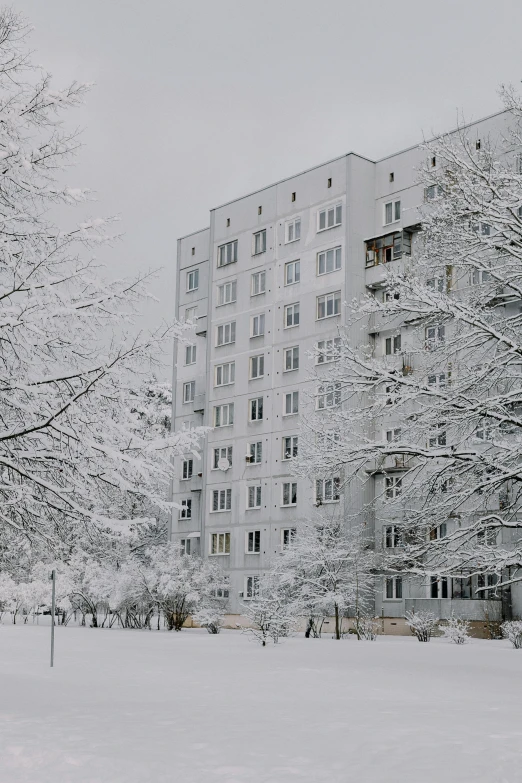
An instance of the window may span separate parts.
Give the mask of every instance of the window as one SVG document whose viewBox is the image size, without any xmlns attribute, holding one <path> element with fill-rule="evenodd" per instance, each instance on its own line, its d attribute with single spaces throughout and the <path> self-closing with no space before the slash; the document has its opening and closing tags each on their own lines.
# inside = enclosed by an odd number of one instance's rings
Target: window
<svg viewBox="0 0 522 783">
<path fill-rule="evenodd" d="M 261 499 L 262 489 L 261 485 L 252 485 L 247 487 L 247 509 L 257 509 L 261 508 Z"/>
<path fill-rule="evenodd" d="M 432 156 L 431 159 L 430 164 L 432 168 L 436 167 L 436 156 Z"/>
<path fill-rule="evenodd" d="M 215 386 L 221 386 L 226 385 L 233 384 L 235 380 L 235 362 L 229 362 L 215 366 Z"/>
<path fill-rule="evenodd" d="M 263 270 L 262 272 L 253 273 L 251 277 L 251 296 L 255 296 L 266 293 L 266 274 Z"/>
<path fill-rule="evenodd" d="M 248 446 L 247 461 L 251 464 L 258 464 L 262 462 L 262 441 L 251 443 Z"/>
<path fill-rule="evenodd" d="M 299 349 L 298 345 L 293 347 L 284 349 L 284 372 L 292 371 L 299 369 Z"/>
<path fill-rule="evenodd" d="M 498 576 L 495 574 L 479 574 L 477 577 L 477 598 L 488 600 L 500 597 L 499 596 L 496 587 L 498 580 Z"/>
<path fill-rule="evenodd" d="M 286 482 L 282 484 L 282 506 L 295 506 L 297 503 L 297 482 Z"/>
<path fill-rule="evenodd" d="M 230 218 L 227 218 L 226 221 L 226 227 L 230 227 Z"/>
<path fill-rule="evenodd" d="M 262 206 L 258 206 L 258 215 L 261 215 L 262 213 Z"/>
<path fill-rule="evenodd" d="M 480 269 L 473 269 L 471 275 L 471 285 L 480 285 L 490 281 L 491 279 L 491 274 L 489 271 Z"/>
<path fill-rule="evenodd" d="M 318 387 L 317 400 L 317 409 L 322 410 L 334 407 L 340 404 L 341 400 L 341 382 L 334 382 L 332 383 L 326 383 L 322 384 Z"/>
<path fill-rule="evenodd" d="M 319 320 L 340 314 L 341 302 L 341 294 L 340 290 L 335 292 L 317 297 L 317 320 Z"/>
<path fill-rule="evenodd" d="M 385 497 L 390 500 L 398 498 L 402 492 L 402 478 L 393 476 L 387 476 L 385 479 Z"/>
<path fill-rule="evenodd" d="M 193 477 L 193 459 L 187 459 L 187 460 L 183 460 L 182 465 L 182 480 L 187 480 Z"/>
<path fill-rule="evenodd" d="M 366 266 L 369 267 L 391 262 L 402 257 L 403 254 L 407 255 L 411 255 L 411 233 L 400 231 L 366 241 Z"/>
<path fill-rule="evenodd" d="M 342 219 L 342 204 L 338 204 L 322 210 L 318 211 L 318 231 L 322 231 L 333 227 L 341 225 Z"/>
<path fill-rule="evenodd" d="M 231 500 L 232 490 L 230 488 L 226 489 L 212 490 L 212 500 L 211 511 L 216 512 L 231 511 Z"/>
<path fill-rule="evenodd" d="M 443 293 L 446 289 L 446 280 L 442 277 L 436 277 L 427 280 L 426 285 L 429 289 Z"/>
<path fill-rule="evenodd" d="M 339 353 L 341 342 L 340 336 L 335 338 L 326 340 L 322 340 L 317 343 L 316 350 L 316 364 L 328 363 L 337 360 L 339 357 Z"/>
<path fill-rule="evenodd" d="M 447 536 L 447 523 L 441 523 L 441 524 L 433 528 L 429 532 L 429 540 L 432 541 L 441 539 Z"/>
<path fill-rule="evenodd" d="M 448 578 L 444 577 L 430 576 L 430 598 L 434 598 L 436 599 L 449 597 L 448 590 Z"/>
<path fill-rule="evenodd" d="M 424 195 L 425 201 L 431 201 L 442 195 L 442 189 L 440 185 L 433 184 L 426 187 L 424 191 Z"/>
<path fill-rule="evenodd" d="M 212 591 L 212 597 L 219 598 L 228 599 L 230 594 L 229 589 L 229 576 L 223 576 L 223 582 L 222 586 L 214 588 Z"/>
<path fill-rule="evenodd" d="M 487 420 L 482 420 L 478 427 L 476 429 L 474 433 L 474 437 L 482 441 L 491 440 L 492 436 L 492 429 L 491 422 Z"/>
<path fill-rule="evenodd" d="M 340 497 L 339 491 L 340 489 L 340 480 L 337 476 L 336 478 L 324 479 L 317 479 L 315 483 L 315 497 L 317 505 L 318 504 L 339 501 Z"/>
<path fill-rule="evenodd" d="M 427 382 L 428 386 L 436 388 L 443 388 L 446 384 L 446 373 L 439 373 L 437 374 L 432 374 L 427 377 Z"/>
<path fill-rule="evenodd" d="M 191 381 L 183 384 L 183 403 L 189 403 L 194 401 L 195 395 L 195 381 Z"/>
<path fill-rule="evenodd" d="M 300 262 L 298 259 L 297 261 L 287 262 L 285 265 L 285 275 L 284 282 L 285 286 L 295 284 L 300 282 Z"/>
<path fill-rule="evenodd" d="M 265 313 L 259 314 L 251 317 L 251 337 L 263 336 L 265 332 Z"/>
<path fill-rule="evenodd" d="M 285 243 L 293 242 L 299 240 L 301 235 L 301 217 L 297 217 L 292 220 L 287 222 L 285 225 Z"/>
<path fill-rule="evenodd" d="M 246 534 L 246 554 L 259 554 L 261 550 L 261 531 L 248 531 Z"/>
<path fill-rule="evenodd" d="M 237 257 L 238 241 L 234 240 L 218 247 L 218 267 L 222 267 L 232 263 L 237 262 Z"/>
<path fill-rule="evenodd" d="M 281 530 L 281 544 L 283 549 L 287 549 L 292 546 L 295 541 L 297 532 L 297 528 L 287 528 Z"/>
<path fill-rule="evenodd" d="M 253 599 L 259 595 L 259 576 L 246 576 L 245 581 L 244 599 L 249 600 Z"/>
<path fill-rule="evenodd" d="M 250 379 L 257 379 L 264 376 L 264 355 L 263 354 L 259 355 L 250 357 Z"/>
<path fill-rule="evenodd" d="M 400 199 L 399 201 L 389 202 L 384 205 L 384 224 L 387 225 L 400 220 L 401 214 L 401 204 Z"/>
<path fill-rule="evenodd" d="M 253 234 L 253 254 L 255 255 L 260 254 L 266 252 L 266 229 L 260 231 Z"/>
<path fill-rule="evenodd" d="M 297 414 L 299 410 L 299 391 L 292 391 L 294 392 L 284 393 L 284 403 L 283 414 L 284 416 Z"/>
<path fill-rule="evenodd" d="M 294 202 L 296 201 L 296 192 L 292 192 L 291 197 L 291 201 Z"/>
<path fill-rule="evenodd" d="M 402 577 L 398 576 L 393 577 L 387 577 L 385 580 L 385 595 L 386 599 L 402 599 Z"/>
<path fill-rule="evenodd" d="M 191 545 L 191 539 L 181 539 L 180 542 L 180 546 L 181 554 L 184 555 L 190 555 L 191 548 L 190 543 Z"/>
<path fill-rule="evenodd" d="M 426 346 L 427 350 L 435 350 L 440 344 L 444 342 L 445 338 L 445 325 L 435 325 L 433 326 L 427 327 L 425 332 L 426 336 Z"/>
<path fill-rule="evenodd" d="M 476 139 L 475 146 L 476 150 L 480 150 L 481 148 L 481 141 L 479 138 L 477 141 Z"/>
<path fill-rule="evenodd" d="M 471 599 L 472 593 L 471 577 L 468 576 L 464 577 L 457 577 L 452 579 L 453 597 L 455 599 Z"/>
<path fill-rule="evenodd" d="M 327 181 L 327 187 L 330 188 L 332 187 L 332 178 L 328 178 Z"/>
<path fill-rule="evenodd" d="M 210 537 L 210 554 L 214 555 L 221 554 L 230 554 L 230 532 L 224 533 L 212 533 Z"/>
<path fill-rule="evenodd" d="M 497 529 L 493 528 L 486 528 L 477 532 L 477 544 L 484 546 L 484 545 L 491 546 L 495 546 L 497 542 Z"/>
<path fill-rule="evenodd" d="M 394 355 L 400 353 L 401 349 L 401 334 L 391 337 L 385 338 L 385 355 Z"/>
<path fill-rule="evenodd" d="M 234 424 L 234 402 L 220 405 L 214 407 L 214 426 L 216 427 L 229 426 Z"/>
<path fill-rule="evenodd" d="M 195 254 L 195 247 L 192 247 L 191 250 L 191 255 L 194 256 Z"/>
<path fill-rule="evenodd" d="M 196 320 L 197 316 L 197 307 L 188 307 L 185 309 L 185 313 L 184 318 L 185 322 L 193 322 Z"/>
<path fill-rule="evenodd" d="M 292 436 L 287 436 L 283 437 L 282 441 L 283 445 L 283 455 L 282 459 L 285 460 L 291 459 L 297 457 L 298 451 L 298 438 L 297 434 Z"/>
<path fill-rule="evenodd" d="M 386 436 L 386 440 L 388 443 L 400 441 L 401 437 L 401 429 L 399 428 L 396 428 L 386 431 L 385 436 Z"/>
<path fill-rule="evenodd" d="M 191 344 L 186 346 L 185 353 L 185 364 L 188 365 L 194 364 L 196 361 L 196 344 Z"/>
<path fill-rule="evenodd" d="M 234 302 L 236 302 L 237 296 L 237 281 L 233 280 L 235 281 L 228 282 L 218 286 L 218 300 L 217 304 L 220 306 Z"/>
<path fill-rule="evenodd" d="M 447 440 L 446 435 L 445 424 L 439 424 L 430 434 L 428 438 L 428 447 L 432 448 L 436 448 L 440 446 L 445 446 Z"/>
<path fill-rule="evenodd" d="M 317 258 L 317 274 L 318 276 L 330 273 L 341 269 L 341 259 L 342 249 L 340 246 L 318 253 Z"/>
<path fill-rule="evenodd" d="M 402 546 L 402 535 L 399 527 L 395 525 L 389 525 L 384 528 L 384 548 L 396 548 Z"/>
<path fill-rule="evenodd" d="M 263 396 L 258 398 L 252 399 L 249 401 L 249 405 L 250 421 L 259 421 L 263 419 Z"/>
<path fill-rule="evenodd" d="M 299 303 L 293 303 L 295 304 L 286 305 L 284 309 L 284 328 L 288 328 L 293 327 L 299 325 L 300 319 L 300 308 Z"/>
<path fill-rule="evenodd" d="M 389 182 L 394 182 L 394 172 L 390 172 L 389 175 Z"/>
<path fill-rule="evenodd" d="M 232 446 L 219 447 L 213 449 L 213 469 L 218 469 L 220 460 L 227 460 L 229 468 L 232 464 Z"/>
<path fill-rule="evenodd" d="M 186 288 L 187 292 L 191 292 L 197 290 L 199 286 L 199 269 L 195 269 L 187 273 L 187 286 Z"/>
<path fill-rule="evenodd" d="M 216 334 L 216 346 L 220 346 L 228 344 L 234 343 L 236 338 L 236 322 L 234 321 L 229 323 L 223 324 L 217 327 Z"/>
<path fill-rule="evenodd" d="M 181 507 L 179 511 L 179 520 L 190 520 L 191 518 L 192 502 L 191 498 L 181 499 Z"/>
</svg>

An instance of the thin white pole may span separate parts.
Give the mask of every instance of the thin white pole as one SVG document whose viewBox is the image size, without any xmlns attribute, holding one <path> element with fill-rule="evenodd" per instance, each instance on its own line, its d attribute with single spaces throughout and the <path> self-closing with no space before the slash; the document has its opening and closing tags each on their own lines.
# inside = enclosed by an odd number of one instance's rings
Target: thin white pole
<svg viewBox="0 0 522 783">
<path fill-rule="evenodd" d="M 55 617 L 55 595 L 56 577 L 56 573 L 53 568 L 51 575 L 52 585 L 52 596 L 51 619 L 51 651 L 50 666 L 53 667 L 54 665 L 54 639 Z"/>
</svg>

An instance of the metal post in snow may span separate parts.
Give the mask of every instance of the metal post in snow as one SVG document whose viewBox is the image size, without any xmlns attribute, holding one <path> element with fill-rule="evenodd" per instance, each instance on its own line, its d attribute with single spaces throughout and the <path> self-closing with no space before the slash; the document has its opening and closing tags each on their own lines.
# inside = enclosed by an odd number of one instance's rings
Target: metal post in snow
<svg viewBox="0 0 522 783">
<path fill-rule="evenodd" d="M 53 568 L 51 575 L 52 585 L 52 596 L 51 619 L 51 651 L 50 666 L 53 667 L 54 665 L 54 639 L 55 617 L 55 610 L 56 606 L 55 601 L 56 574 Z"/>
</svg>

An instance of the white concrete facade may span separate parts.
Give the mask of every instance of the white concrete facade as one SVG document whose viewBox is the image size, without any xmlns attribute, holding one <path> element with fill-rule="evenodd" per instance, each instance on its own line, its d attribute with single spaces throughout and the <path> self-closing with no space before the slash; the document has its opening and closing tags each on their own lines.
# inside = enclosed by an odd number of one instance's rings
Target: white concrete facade
<svg viewBox="0 0 522 783">
<path fill-rule="evenodd" d="M 206 425 L 214 427 L 205 440 L 200 461 L 192 457 L 192 464 L 177 463 L 172 497 L 176 502 L 190 501 L 190 510 L 174 517 L 169 534 L 193 552 L 218 559 L 229 576 L 230 611 L 237 612 L 252 588 L 253 580 L 281 550 L 286 535 L 310 514 L 315 497 L 312 485 L 292 476 L 284 452 L 296 444 L 284 438 L 299 437 L 300 422 L 310 386 L 310 361 L 308 354 L 320 340 L 334 339 L 345 318 L 342 303 L 382 284 L 385 276 L 383 266 L 366 266 L 367 240 L 402 232 L 406 249 L 417 230 L 424 193 L 416 174 L 427 153 L 417 146 L 375 162 L 351 153 L 210 211 L 210 227 L 178 240 L 176 318 L 195 318 L 194 350 L 181 343 L 175 348 L 173 426 Z M 377 592 L 375 611 L 387 617 L 402 617 L 414 597 L 419 605 L 436 601 L 438 616 L 446 616 L 451 609 L 451 596 L 432 599 L 430 586 L 403 581 L 401 598 L 386 598 L 385 586 Z M 336 505 L 340 512 L 366 523 L 374 533 L 376 548 L 386 545 L 382 525 L 362 516 L 362 506 L 376 494 L 370 481 L 364 489 L 345 490 Z M 470 130 L 480 138 L 505 132 L 510 115 L 504 112 L 474 123 Z M 481 600 L 460 601 L 459 612 L 479 621 L 483 617 Z M 376 337 L 376 356 L 386 336 L 374 322 L 369 329 Z M 264 317 L 264 334 L 260 334 L 260 316 Z M 500 613 L 499 601 L 491 610 Z M 296 220 L 301 228 L 296 239 Z"/>
</svg>

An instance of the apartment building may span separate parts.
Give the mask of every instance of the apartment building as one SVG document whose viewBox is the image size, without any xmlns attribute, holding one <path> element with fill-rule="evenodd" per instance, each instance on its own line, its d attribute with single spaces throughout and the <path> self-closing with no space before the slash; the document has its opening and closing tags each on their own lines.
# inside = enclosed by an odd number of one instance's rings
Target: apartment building
<svg viewBox="0 0 522 783">
<path fill-rule="evenodd" d="M 419 208 L 426 196 L 416 174 L 427 153 L 418 145 L 375 162 L 353 152 L 211 210 L 209 227 L 178 240 L 176 318 L 194 323 L 190 344 L 180 343 L 175 348 L 173 427 L 210 425 L 199 459 L 190 454 L 176 466 L 172 497 L 182 507 L 172 520 L 170 534 L 188 552 L 216 558 L 228 576 L 222 592 L 229 597 L 232 614 L 255 594 L 258 576 L 292 539 L 302 520 L 310 516 L 319 494 L 323 507 L 369 526 L 377 548 L 396 546 L 395 519 L 376 523 L 385 513 L 366 519 L 362 509 L 369 500 L 395 490 L 403 465 L 387 466 L 386 473 L 377 473 L 364 485 L 340 491 L 333 480 L 321 486 L 293 477 L 289 461 L 298 452 L 302 418 L 314 395 L 310 376 L 320 348 L 324 365 L 341 327 L 347 324 L 343 303 L 370 290 L 378 292 L 385 280 L 384 262 L 401 264 L 410 253 L 421 223 Z M 375 612 L 390 619 L 403 617 L 406 608 L 431 606 L 443 618 L 458 602 L 458 612 L 473 619 L 483 618 L 483 602 L 462 594 L 442 580 L 428 584 L 395 577 L 384 578 L 376 594 Z M 403 335 L 372 321 L 368 337 L 375 340 L 376 355 L 400 352 Z M 503 112 L 472 124 L 469 130 L 479 138 L 507 132 L 510 114 Z M 335 401 L 335 390 L 325 385 L 320 399 L 325 407 Z M 491 609 L 500 616 L 500 600 Z M 390 421 L 391 433 L 401 422 Z"/>
</svg>

